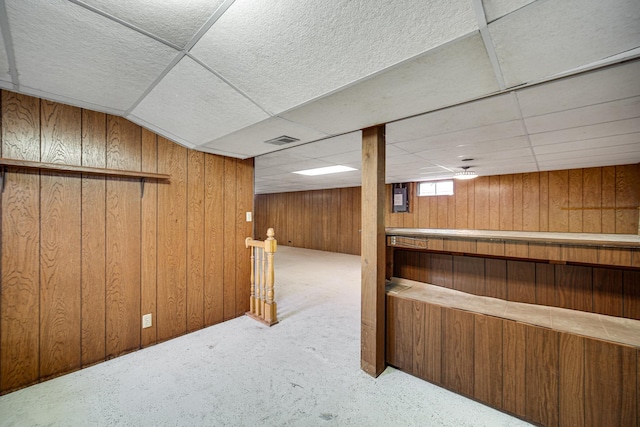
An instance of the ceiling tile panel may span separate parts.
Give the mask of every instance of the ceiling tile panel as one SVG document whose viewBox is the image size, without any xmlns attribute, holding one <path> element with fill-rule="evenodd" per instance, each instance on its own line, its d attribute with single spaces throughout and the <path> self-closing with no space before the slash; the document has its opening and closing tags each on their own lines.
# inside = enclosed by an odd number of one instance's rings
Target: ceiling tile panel
<svg viewBox="0 0 640 427">
<path fill-rule="evenodd" d="M 491 22 L 525 6 L 535 1 L 536 0 L 482 0 L 483 5 L 487 22 Z"/>
<path fill-rule="evenodd" d="M 53 0 L 44 2 L 32 0 L 6 0 L 6 5 L 14 46 L 16 61 L 21 85 L 51 96 L 55 99 L 58 95 L 103 107 L 122 111 L 128 109 L 160 74 L 176 55 L 176 51 L 139 33 L 67 1 Z"/>
<path fill-rule="evenodd" d="M 557 157 L 542 161 L 539 161 L 540 171 L 549 170 L 569 169 L 595 167 L 606 166 L 623 165 L 636 163 L 640 163 L 640 150 L 620 153 L 593 155 L 588 157 L 572 158 L 568 159 L 563 157 Z"/>
<path fill-rule="evenodd" d="M 640 118 L 633 118 L 624 120 L 597 124 L 556 131 L 547 132 L 536 134 L 531 134 L 530 139 L 533 146 L 549 144 L 554 144 L 562 142 L 578 141 L 587 139 L 635 133 L 640 132 Z"/>
<path fill-rule="evenodd" d="M 519 115 L 511 94 L 504 94 L 483 99 L 440 110 L 388 124 L 386 128 L 387 143 L 395 143 L 472 128 L 519 119 Z"/>
<path fill-rule="evenodd" d="M 540 145 L 533 147 L 534 152 L 538 155 L 554 153 L 564 153 L 583 150 L 599 148 L 608 148 L 621 145 L 640 144 L 640 133 L 630 133 L 632 134 L 627 134 L 603 137 L 602 138 L 582 139 L 577 141 L 558 143 L 554 144 Z"/>
<path fill-rule="evenodd" d="M 339 155 L 339 154 L 361 150 L 362 144 L 361 132 L 355 132 L 339 136 L 296 147 L 295 153 L 314 158 L 325 158 L 326 156 Z"/>
<path fill-rule="evenodd" d="M 636 96 L 640 96 L 640 59 L 627 63 L 606 68 L 601 70 L 589 72 L 576 76 L 570 77 L 520 90 L 516 94 L 524 117 L 530 117 L 568 110 Z"/>
<path fill-rule="evenodd" d="M 610 3 L 600 0 L 566 0 L 564 1 L 538 1 L 488 25 L 507 87 L 511 87 L 524 83 L 538 81 L 547 77 L 636 48 L 640 46 L 640 2 L 636 0 L 618 0 Z"/>
<path fill-rule="evenodd" d="M 626 99 L 598 104 L 534 117 L 526 118 L 525 122 L 528 132 L 533 133 L 537 133 L 590 125 L 593 124 L 640 117 L 640 96 Z"/>
<path fill-rule="evenodd" d="M 133 111 L 131 116 L 133 120 L 140 119 L 145 122 L 160 124 L 162 129 L 173 134 L 179 135 L 197 145 L 203 145 L 212 139 L 223 136 L 263 120 L 269 116 L 214 75 L 189 58 L 185 56 L 146 97 Z M 224 153 L 235 153 L 237 157 L 242 157 L 244 153 L 236 153 L 233 146 L 224 146 Z"/>
<path fill-rule="evenodd" d="M 199 0 L 177 1 L 140 0 L 124 2 L 115 2 L 111 0 L 82 0 L 87 4 L 133 25 L 175 45 L 182 48 L 189 42 L 202 26 L 213 14 L 225 0 Z"/>
<path fill-rule="evenodd" d="M 11 77 L 9 73 L 9 63 L 5 47 L 4 39 L 0 31 L 0 81 L 11 82 Z"/>
<path fill-rule="evenodd" d="M 310 104 L 285 113 L 283 117 L 332 134 L 336 134 L 364 128 L 380 123 L 384 123 L 462 102 L 495 92 L 499 89 L 489 60 L 479 34 L 475 34 L 462 40 L 457 41 L 377 76 Z"/>
<path fill-rule="evenodd" d="M 589 158 L 599 156 L 606 156 L 629 153 L 640 153 L 640 143 L 634 143 L 634 144 L 607 146 L 595 148 L 586 148 L 578 150 L 570 150 L 566 151 L 562 158 L 567 159 L 574 159 L 579 162 L 581 158 Z M 558 152 L 551 152 L 553 153 L 537 154 L 536 157 L 540 163 L 558 160 Z"/>
<path fill-rule="evenodd" d="M 232 152 L 245 157 L 252 157 L 278 150 L 287 149 L 312 141 L 327 138 L 326 134 L 314 130 L 276 117 L 270 118 L 249 126 L 230 134 L 207 143 L 204 147 L 214 150 Z M 265 141 L 280 137 L 282 136 L 289 136 L 301 140 L 286 145 L 280 146 L 265 143 Z"/>
<path fill-rule="evenodd" d="M 416 1 L 406 0 L 390 2 L 384 0 L 323 2 L 308 0 L 283 0 L 276 2 L 247 0 L 235 2 L 190 52 L 217 71 L 269 111 L 276 113 L 286 110 L 328 93 L 477 29 L 477 25 L 471 2 L 464 0 L 441 1 L 433 0 Z"/>
</svg>

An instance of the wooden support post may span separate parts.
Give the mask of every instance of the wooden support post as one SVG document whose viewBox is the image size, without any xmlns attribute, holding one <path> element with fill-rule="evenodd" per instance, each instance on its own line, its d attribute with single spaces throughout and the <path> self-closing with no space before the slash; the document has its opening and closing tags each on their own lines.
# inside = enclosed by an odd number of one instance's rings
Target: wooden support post
<svg viewBox="0 0 640 427">
<path fill-rule="evenodd" d="M 273 228 L 269 228 L 267 232 L 267 238 L 265 242 L 265 250 L 267 258 L 267 266 L 268 270 L 265 272 L 267 281 L 267 290 L 264 314 L 264 320 L 269 324 L 273 324 L 277 322 L 277 306 L 274 300 L 274 254 L 277 248 L 277 243 L 274 237 L 274 232 Z"/>
<path fill-rule="evenodd" d="M 381 374 L 385 367 L 385 292 L 385 229 L 384 224 L 385 170 L 385 125 L 380 125 L 362 130 L 362 223 L 361 246 L 362 286 L 361 297 L 361 368 L 369 374 L 375 377 Z"/>
</svg>

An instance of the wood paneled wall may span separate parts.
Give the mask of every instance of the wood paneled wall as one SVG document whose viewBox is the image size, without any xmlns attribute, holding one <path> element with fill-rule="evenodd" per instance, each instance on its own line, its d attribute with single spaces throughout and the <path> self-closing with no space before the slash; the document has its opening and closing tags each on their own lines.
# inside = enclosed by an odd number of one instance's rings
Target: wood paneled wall
<svg viewBox="0 0 640 427">
<path fill-rule="evenodd" d="M 245 213 L 253 208 L 253 160 L 236 160 L 189 150 L 154 134 L 125 119 L 9 92 L 2 90 L 0 155 L 6 158 L 171 174 L 170 183 L 147 180 L 142 197 L 140 180 L 11 169 L 7 171 L 1 203 L 0 392 L 5 392 L 74 370 L 241 315 L 249 309 L 249 254 L 242 242 L 252 234 L 252 223 L 246 223 Z M 153 314 L 153 327 L 141 329 L 141 315 Z"/>
<path fill-rule="evenodd" d="M 537 424 L 547 426 L 636 426 L 639 421 L 637 403 L 640 399 L 640 352 L 637 348 L 557 331 L 514 321 L 413 300 L 387 295 L 387 330 L 386 357 L 388 363 L 406 372 Z"/>
<path fill-rule="evenodd" d="M 477 295 L 503 299 L 511 301 L 558 307 L 640 320 L 640 270 L 621 268 L 563 264 L 457 255 L 395 249 L 394 254 L 394 276 L 436 285 Z"/>
<path fill-rule="evenodd" d="M 618 234 L 639 234 L 640 182 L 640 164 L 483 177 L 468 181 L 454 181 L 454 196 L 417 197 L 417 183 L 409 183 L 410 213 L 391 213 L 391 185 L 387 185 L 386 227 L 567 232 Z M 257 195 L 255 200 L 257 232 L 273 226 L 281 244 L 299 247 L 355 254 L 359 253 L 359 238 L 356 234 L 360 226 L 360 187 L 351 188 Z"/>
<path fill-rule="evenodd" d="M 270 227 L 274 228 L 276 240 L 282 245 L 351 254 L 360 254 L 361 196 L 361 187 L 356 187 L 298 192 L 255 195 L 255 217 L 257 239 L 264 239 L 266 231 Z"/>
</svg>

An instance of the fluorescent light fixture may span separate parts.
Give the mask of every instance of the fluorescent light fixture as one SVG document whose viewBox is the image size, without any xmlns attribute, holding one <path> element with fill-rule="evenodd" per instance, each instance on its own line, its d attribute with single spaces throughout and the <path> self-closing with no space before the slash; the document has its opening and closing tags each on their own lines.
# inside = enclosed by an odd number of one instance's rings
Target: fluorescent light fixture
<svg viewBox="0 0 640 427">
<path fill-rule="evenodd" d="M 312 176 L 329 174 L 352 171 L 357 169 L 340 165 L 335 165 L 337 166 L 332 166 L 312 169 L 292 172 L 294 173 L 303 175 Z"/>
</svg>

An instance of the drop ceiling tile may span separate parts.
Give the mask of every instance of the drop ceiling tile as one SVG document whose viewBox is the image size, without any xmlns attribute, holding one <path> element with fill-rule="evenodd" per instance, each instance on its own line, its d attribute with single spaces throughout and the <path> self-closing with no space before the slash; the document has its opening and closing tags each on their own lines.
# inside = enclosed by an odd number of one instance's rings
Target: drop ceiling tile
<svg viewBox="0 0 640 427">
<path fill-rule="evenodd" d="M 324 158 L 328 156 L 332 156 L 355 151 L 360 151 L 362 146 L 362 138 L 360 132 L 354 132 L 352 133 L 338 136 L 295 147 L 295 152 L 298 154 L 313 158 Z"/>
<path fill-rule="evenodd" d="M 604 2 L 600 0 L 568 0 L 564 1 L 538 1 L 490 24 L 489 30 L 507 86 L 511 87 L 524 83 L 538 81 L 552 75 L 612 56 L 640 46 L 640 33 L 637 29 L 640 18 L 640 3 L 636 0 L 621 0 L 614 2 Z"/>
<path fill-rule="evenodd" d="M 347 166 L 351 166 L 355 164 L 361 165 L 362 158 L 362 154 L 361 150 L 357 150 L 359 151 L 355 151 L 334 155 L 321 157 L 320 159 L 330 163 L 339 164 Z"/>
<path fill-rule="evenodd" d="M 564 158 L 578 160 L 582 158 L 590 158 L 600 156 L 611 156 L 628 153 L 640 153 L 640 143 L 636 143 L 632 144 L 600 147 L 596 148 L 588 148 L 577 150 L 571 150 L 564 152 L 555 152 L 535 155 L 539 162 L 543 163 L 551 161 L 555 161 Z"/>
<path fill-rule="evenodd" d="M 530 133 L 538 133 L 584 126 L 592 124 L 608 122 L 632 118 L 640 117 L 640 97 L 634 97 L 621 100 L 603 103 L 545 115 L 526 118 L 525 122 L 527 129 Z"/>
<path fill-rule="evenodd" d="M 245 157 L 255 157 L 273 151 L 292 148 L 311 141 L 322 139 L 327 137 L 327 135 L 309 128 L 301 126 L 286 120 L 275 117 L 272 117 L 265 120 L 241 129 L 231 134 L 221 137 L 210 142 L 206 143 L 205 147 L 215 150 L 221 151 L 232 152 Z M 289 136 L 301 140 L 287 145 L 279 146 L 264 142 L 281 136 Z"/>
<path fill-rule="evenodd" d="M 588 139 L 635 133 L 640 132 L 640 117 L 629 119 L 578 127 L 569 129 L 547 132 L 536 134 L 530 134 L 530 139 L 533 146 L 583 140 Z"/>
<path fill-rule="evenodd" d="M 283 114 L 283 117 L 332 134 L 336 134 L 364 128 L 463 102 L 497 91 L 498 86 L 481 38 L 477 33 L 462 40 L 457 41 L 344 90 Z"/>
<path fill-rule="evenodd" d="M 187 44 L 225 0 L 193 0 L 180 2 L 172 1 L 166 2 L 154 0 L 138 0 L 131 2 L 115 2 L 111 0 L 82 0 L 87 4 L 159 37 L 181 48 Z"/>
<path fill-rule="evenodd" d="M 614 147 L 619 145 L 640 144 L 640 133 L 632 133 L 623 135 L 609 136 L 600 138 L 596 138 L 560 143 L 534 146 L 533 149 L 536 154 L 537 155 L 575 151 L 598 148 Z"/>
<path fill-rule="evenodd" d="M 189 58 L 185 56 L 145 98 L 132 112 L 132 118 L 155 124 L 163 130 L 178 135 L 196 145 L 204 145 L 212 139 L 216 139 L 263 120 L 269 116 L 214 75 Z M 236 153 L 233 146 L 225 146 L 224 154 L 230 153 L 242 157 L 244 153 Z"/>
<path fill-rule="evenodd" d="M 308 158 L 297 154 L 290 149 L 284 149 L 282 150 L 262 155 L 255 157 L 255 161 L 254 166 L 256 170 L 271 168 L 282 165 L 285 165 L 291 163 L 296 163 L 302 161 L 309 160 Z"/>
<path fill-rule="evenodd" d="M 135 31 L 67 1 L 57 0 L 45 1 L 6 0 L 6 5 L 13 41 L 18 72 L 21 85 L 38 91 L 107 108 L 123 111 L 129 108 L 161 73 L 176 55 L 176 51 Z"/>
<path fill-rule="evenodd" d="M 483 5 L 487 22 L 491 22 L 502 17 L 535 1 L 536 0 L 482 0 Z"/>
<path fill-rule="evenodd" d="M 530 117 L 568 110 L 632 97 L 640 96 L 640 59 L 631 62 L 585 73 L 577 76 L 566 78 L 516 91 L 523 117 Z"/>
<path fill-rule="evenodd" d="M 328 93 L 478 29 L 471 2 L 464 0 L 441 1 L 431 0 L 397 3 L 380 0 L 335 3 L 309 0 L 283 0 L 277 3 L 254 0 L 250 1 L 236 1 L 194 47 L 191 53 L 217 71 L 269 111 L 279 113 Z M 247 70 L 260 70 L 260 73 L 248 73 Z"/>
<path fill-rule="evenodd" d="M 640 163 L 640 151 L 632 151 L 634 152 L 595 155 L 593 156 L 567 159 L 565 158 L 556 158 L 538 162 L 541 170 L 556 170 L 607 166 L 622 165 Z"/>
<path fill-rule="evenodd" d="M 519 119 L 519 114 L 515 106 L 515 102 L 511 94 L 503 94 L 436 111 L 426 114 L 391 123 L 386 126 L 386 137 L 388 143 L 402 142 L 450 132 L 479 127 L 487 125 Z"/>
<path fill-rule="evenodd" d="M 477 160 L 480 158 L 488 158 L 497 154 L 498 156 L 502 152 L 511 152 L 515 150 L 529 150 L 529 143 L 526 136 L 519 136 L 517 137 L 507 138 L 476 143 L 460 144 L 443 149 L 427 150 L 416 153 L 420 157 L 440 162 L 446 160 L 450 162 L 454 161 L 457 163 L 466 158 L 473 158 Z"/>
<path fill-rule="evenodd" d="M 9 73 L 9 64 L 8 57 L 6 52 L 4 39 L 0 31 L 0 81 L 11 82 L 11 77 Z"/>
</svg>

